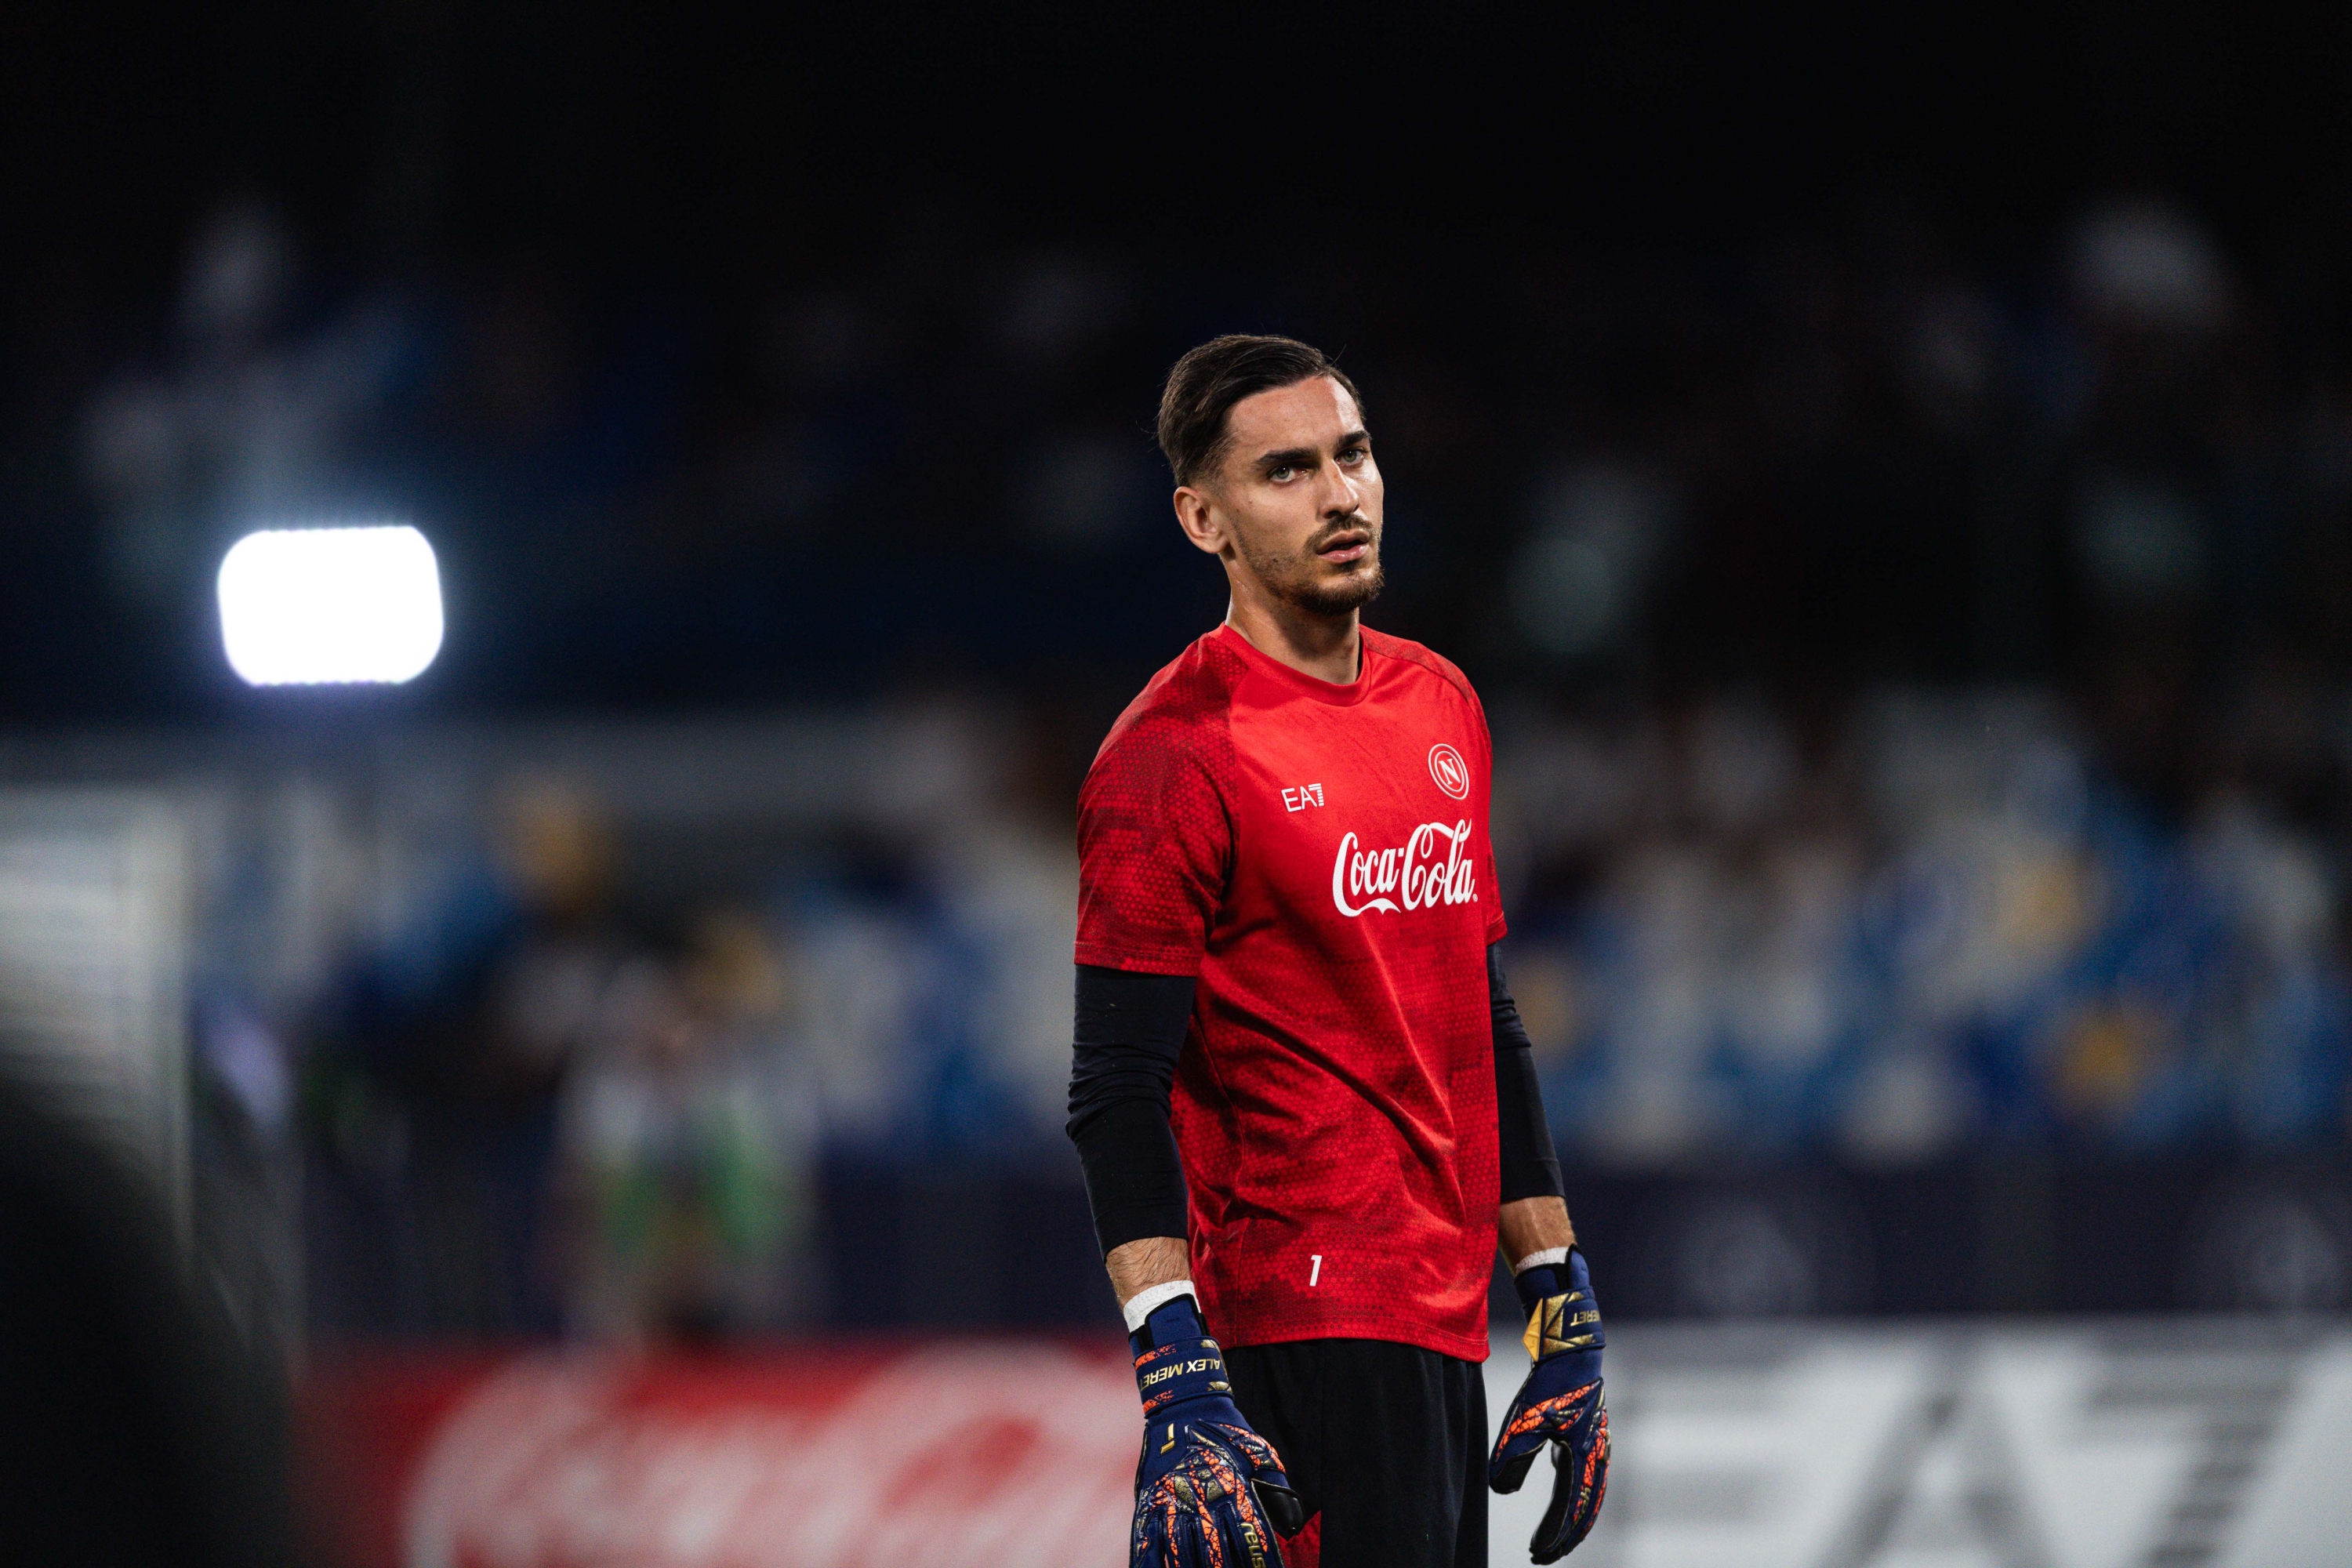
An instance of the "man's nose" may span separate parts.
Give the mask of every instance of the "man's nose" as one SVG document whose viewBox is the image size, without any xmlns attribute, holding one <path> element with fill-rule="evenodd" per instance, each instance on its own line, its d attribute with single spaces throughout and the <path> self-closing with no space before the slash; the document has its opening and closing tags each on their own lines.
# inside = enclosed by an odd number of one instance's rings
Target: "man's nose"
<svg viewBox="0 0 2352 1568">
<path fill-rule="evenodd" d="M 1321 516 L 1332 520 L 1349 517 L 1360 508 L 1360 493 L 1354 479 L 1336 464 L 1324 466 L 1319 474 L 1318 510 Z"/>
</svg>

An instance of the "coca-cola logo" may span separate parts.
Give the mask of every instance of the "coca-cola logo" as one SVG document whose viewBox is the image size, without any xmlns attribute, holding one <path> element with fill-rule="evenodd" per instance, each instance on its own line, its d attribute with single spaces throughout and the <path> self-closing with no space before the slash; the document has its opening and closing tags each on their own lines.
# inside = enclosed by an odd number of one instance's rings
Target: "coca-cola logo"
<svg viewBox="0 0 2352 1568">
<path fill-rule="evenodd" d="M 1433 780 L 1444 794 L 1456 800 L 1466 800 L 1470 791 L 1470 776 L 1468 768 L 1460 753 L 1449 743 L 1440 742 L 1432 748 L 1428 755 L 1428 765 Z"/>
<path fill-rule="evenodd" d="M 1139 1415 L 1125 1358 L 1040 1345 L 939 1345 L 852 1367 L 809 1356 L 761 1376 L 742 1364 L 713 1370 L 603 1359 L 524 1358 L 475 1391 L 436 1433 L 406 1491 L 402 1568 L 1028 1568 L 1035 1563 L 1109 1563 L 1127 1544 Z"/>
<path fill-rule="evenodd" d="M 1415 828 L 1403 846 L 1375 850 L 1361 847 L 1357 835 L 1349 831 L 1339 842 L 1333 868 L 1332 894 L 1338 911 L 1352 919 L 1371 911 L 1394 912 L 1476 901 L 1475 860 L 1470 852 L 1471 823 L 1465 819 L 1453 824 L 1425 823 Z M 1445 843 L 1442 859 L 1438 847 L 1440 839 Z"/>
</svg>

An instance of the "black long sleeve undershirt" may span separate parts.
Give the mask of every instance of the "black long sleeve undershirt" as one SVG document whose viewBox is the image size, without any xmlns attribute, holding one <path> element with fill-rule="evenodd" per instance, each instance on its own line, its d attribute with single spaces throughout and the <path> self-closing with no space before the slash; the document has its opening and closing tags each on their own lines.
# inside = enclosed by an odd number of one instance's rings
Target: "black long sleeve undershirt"
<svg viewBox="0 0 2352 1568">
<path fill-rule="evenodd" d="M 1074 1061 L 1066 1129 L 1080 1155 L 1098 1240 L 1105 1254 L 1130 1240 L 1186 1235 L 1187 1202 L 1181 1167 L 1170 1121 L 1172 1081 L 1190 1022 L 1195 986 L 1192 977 L 1150 974 L 1083 964 L 1076 966 Z M 1559 1166 L 1544 1115 L 1528 1039 L 1492 947 L 1487 955 L 1503 1202 L 1562 1193 Z"/>
<path fill-rule="evenodd" d="M 1192 1011 L 1194 978 L 1144 973 L 1082 964 L 1076 966 L 1075 1047 L 1066 1130 L 1079 1152 L 1099 1243 L 1105 1254 L 1126 1242 L 1150 1237 L 1184 1237 L 1187 1233 L 1187 1193 L 1171 1121 L 1171 1088 Z"/>
<path fill-rule="evenodd" d="M 1500 1159 L 1500 1202 L 1508 1203 L 1534 1196 L 1561 1196 L 1564 1191 L 1555 1148 L 1544 1112 L 1530 1041 L 1507 985 L 1495 946 L 1487 948 L 1492 1037 L 1496 1057 L 1496 1085 Z"/>
</svg>

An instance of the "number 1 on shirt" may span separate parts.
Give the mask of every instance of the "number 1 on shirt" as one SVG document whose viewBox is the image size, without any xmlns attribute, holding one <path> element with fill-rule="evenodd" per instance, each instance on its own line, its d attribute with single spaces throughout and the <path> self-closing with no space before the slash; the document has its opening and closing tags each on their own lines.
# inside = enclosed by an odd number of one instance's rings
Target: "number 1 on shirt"
<svg viewBox="0 0 2352 1568">
<path fill-rule="evenodd" d="M 1312 1263 L 1309 1282 L 1310 1288 L 1316 1287 L 1319 1279 L 1319 1273 L 1322 1255 L 1310 1255 Z"/>
</svg>

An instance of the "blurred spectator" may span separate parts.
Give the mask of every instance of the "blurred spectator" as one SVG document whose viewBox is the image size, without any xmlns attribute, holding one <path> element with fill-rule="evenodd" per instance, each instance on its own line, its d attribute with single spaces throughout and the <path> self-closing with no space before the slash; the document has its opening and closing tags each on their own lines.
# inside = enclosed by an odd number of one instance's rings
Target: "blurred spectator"
<svg viewBox="0 0 2352 1568">
<path fill-rule="evenodd" d="M 776 1329 L 803 1319 L 818 1301 L 816 1283 L 807 1273 L 817 1120 L 812 1085 L 785 1032 L 790 983 L 768 934 L 752 918 L 716 910 L 698 918 L 675 963 L 644 953 L 626 963 L 604 996 L 589 1049 L 566 1087 L 561 1121 L 571 1201 L 576 1211 L 569 1322 L 587 1336 L 639 1343 Z"/>
<path fill-rule="evenodd" d="M 558 1095 L 566 1075 L 599 1025 L 629 950 L 613 905 L 615 845 L 601 808 L 570 786 L 543 779 L 510 783 L 497 808 L 491 853 L 456 867 L 382 950 L 362 955 L 337 1001 L 317 1076 L 331 1194 L 404 1215 L 392 1228 L 415 1255 L 375 1259 L 370 1268 L 392 1274 L 342 1307 L 369 1316 L 391 1312 L 426 1326 L 509 1332 L 551 1331 L 559 1316 L 551 1261 L 543 1251 L 542 1225 L 554 1152 Z"/>
</svg>

